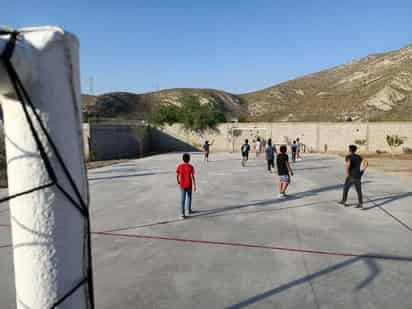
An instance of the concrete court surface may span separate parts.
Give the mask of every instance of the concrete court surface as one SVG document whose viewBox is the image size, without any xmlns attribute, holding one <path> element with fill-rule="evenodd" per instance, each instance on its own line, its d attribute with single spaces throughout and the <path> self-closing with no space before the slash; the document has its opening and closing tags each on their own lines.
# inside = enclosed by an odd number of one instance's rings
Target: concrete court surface
<svg viewBox="0 0 412 309">
<path fill-rule="evenodd" d="M 398 179 L 370 169 L 363 181 L 367 210 L 361 211 L 353 207 L 345 208 L 335 203 L 340 199 L 343 179 L 343 159 L 336 156 L 306 155 L 303 160 L 292 165 L 295 172 L 288 199 L 278 199 L 276 191 L 277 176 L 265 171 L 265 161 L 252 159 L 244 169 L 240 165 L 239 154 L 212 154 L 210 164 L 203 164 L 201 154 L 192 154 L 198 185 L 198 192 L 194 194 L 193 209 L 197 211 L 191 219 L 179 220 L 179 194 L 175 178 L 175 169 L 181 158 L 181 154 L 158 155 L 89 171 L 93 235 L 93 249 L 96 308 L 326 308 L 412 308 L 412 188 L 401 184 Z M 15 293 L 13 284 L 12 255 L 7 210 L 3 205 L 0 209 L 0 292 L 1 308 L 15 308 Z M 356 195 L 353 188 L 350 194 L 351 203 L 356 203 Z"/>
</svg>

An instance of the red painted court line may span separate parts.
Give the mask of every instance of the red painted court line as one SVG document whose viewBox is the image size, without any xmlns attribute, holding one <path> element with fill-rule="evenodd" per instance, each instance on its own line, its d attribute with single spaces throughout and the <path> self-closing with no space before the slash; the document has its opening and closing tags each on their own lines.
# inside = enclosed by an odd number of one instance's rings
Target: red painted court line
<svg viewBox="0 0 412 309">
<path fill-rule="evenodd" d="M 387 260 L 394 260 L 412 262 L 412 257 L 390 256 L 382 254 L 362 254 L 339 252 L 327 251 L 304 249 L 282 247 L 274 246 L 270 246 L 255 244 L 231 242 L 214 241 L 200 240 L 180 238 L 156 236 L 144 235 L 130 234 L 107 232 L 91 232 L 91 234 L 98 235 L 106 236 L 121 237 L 143 239 L 161 240 L 188 243 L 212 245 L 217 245 L 233 247 L 253 248 L 258 249 L 264 249 L 268 250 L 290 252 L 311 254 L 322 255 L 346 257 L 354 257 L 371 258 Z M 0 224 L 0 227 L 10 227 L 10 225 L 4 224 Z M 0 248 L 11 247 L 12 245 L 8 245 L 0 246 Z"/>
<path fill-rule="evenodd" d="M 243 243 L 227 242 L 215 241 L 199 240 L 179 238 L 168 237 L 154 236 L 145 235 L 127 234 L 122 233 L 100 232 L 92 232 L 92 234 L 98 235 L 119 237 L 123 237 L 143 239 L 174 241 L 179 242 L 200 244 L 217 245 L 235 247 L 254 248 L 272 250 L 281 251 L 302 253 L 324 255 L 334 256 L 349 257 L 370 257 L 383 258 L 379 256 L 366 255 L 362 254 L 343 253 L 327 251 L 313 250 L 302 249 L 271 246 Z"/>
</svg>

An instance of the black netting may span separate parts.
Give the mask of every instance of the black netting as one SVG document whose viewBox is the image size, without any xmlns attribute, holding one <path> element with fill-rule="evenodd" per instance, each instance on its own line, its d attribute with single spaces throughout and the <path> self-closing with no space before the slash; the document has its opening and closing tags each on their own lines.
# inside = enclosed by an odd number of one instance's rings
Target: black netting
<svg viewBox="0 0 412 309">
<path fill-rule="evenodd" d="M 76 184 L 56 146 L 38 114 L 13 65 L 11 60 L 19 35 L 19 31 L 0 30 L 0 35 L 5 35 L 9 36 L 8 42 L 3 52 L 1 53 L 0 58 L 9 76 L 10 81 L 17 97 L 21 104 L 28 124 L 49 178 L 49 182 L 34 188 L 29 188 L 19 193 L 0 199 L 0 204 L 23 195 L 29 194 L 39 190 L 44 190 L 50 187 L 55 186 L 81 214 L 85 221 L 84 226 L 85 230 L 83 242 L 84 264 L 83 272 L 84 276 L 78 283 L 74 283 L 73 287 L 63 295 L 58 298 L 50 309 L 55 308 L 62 303 L 81 287 L 85 288 L 87 308 L 94 309 L 93 279 L 92 272 L 91 241 L 89 210 L 89 201 L 84 201 Z M 49 147 L 56 158 L 58 166 L 63 172 L 65 179 L 69 183 L 71 191 L 75 193 L 73 197 L 61 184 L 58 179 L 54 168 L 45 150 L 45 145 Z M 40 136 L 44 136 L 46 141 L 46 145 L 42 143 Z M 35 125 L 36 123 L 39 128 L 37 131 Z M 29 110 L 33 116 L 30 116 Z"/>
</svg>

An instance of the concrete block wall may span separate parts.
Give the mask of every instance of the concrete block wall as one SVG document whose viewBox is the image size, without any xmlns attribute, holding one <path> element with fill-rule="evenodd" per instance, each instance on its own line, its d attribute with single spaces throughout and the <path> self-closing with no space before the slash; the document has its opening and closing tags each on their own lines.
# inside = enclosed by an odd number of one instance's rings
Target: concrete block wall
<svg viewBox="0 0 412 309">
<path fill-rule="evenodd" d="M 280 122 L 278 123 L 228 123 L 222 124 L 215 130 L 202 133 L 189 132 L 180 125 L 166 126 L 162 129 L 150 128 L 146 125 L 138 124 L 93 124 L 84 126 L 84 137 L 86 157 L 91 156 L 93 160 L 107 160 L 123 158 L 135 158 L 152 153 L 195 151 L 200 150 L 205 140 L 214 141 L 211 150 L 215 152 L 238 152 L 245 139 L 249 139 L 250 143 L 259 136 L 265 139 L 271 138 L 274 144 L 287 144 L 299 137 L 307 151 L 323 152 L 326 145 L 327 151 L 346 151 L 349 144 L 353 144 L 357 140 L 367 139 L 367 146 L 362 146 L 362 152 L 391 151 L 386 142 L 386 135 L 397 135 L 403 138 L 405 143 L 394 151 L 401 152 L 404 147 L 412 148 L 412 122 L 359 123 L 316 123 Z M 232 139 L 232 130 L 235 131 Z"/>
<path fill-rule="evenodd" d="M 136 158 L 141 157 L 150 152 L 150 130 L 148 126 L 144 125 L 116 124 L 90 124 L 89 133 L 90 131 L 90 155 L 92 160 L 108 160 L 130 158 Z"/>
<path fill-rule="evenodd" d="M 398 135 L 404 139 L 404 145 L 394 150 L 401 153 L 404 147 L 412 148 L 412 122 L 351 123 L 318 123 L 280 122 L 278 123 L 228 123 L 220 125 L 217 131 L 210 131 L 202 134 L 198 134 L 191 132 L 187 132 L 179 125 L 168 126 L 163 129 L 164 132 L 186 143 L 200 148 L 205 140 L 215 141 L 211 151 L 238 151 L 246 138 L 251 142 L 258 136 L 265 139 L 272 138 L 272 141 L 277 144 L 287 144 L 299 137 L 301 142 L 305 144 L 307 151 L 322 152 L 326 149 L 329 151 L 346 151 L 348 144 L 355 144 L 355 140 L 367 140 L 367 145 L 362 147 L 363 151 L 373 152 L 380 151 L 391 151 L 386 142 L 386 135 Z M 232 141 L 232 128 L 235 130 L 234 139 Z"/>
</svg>

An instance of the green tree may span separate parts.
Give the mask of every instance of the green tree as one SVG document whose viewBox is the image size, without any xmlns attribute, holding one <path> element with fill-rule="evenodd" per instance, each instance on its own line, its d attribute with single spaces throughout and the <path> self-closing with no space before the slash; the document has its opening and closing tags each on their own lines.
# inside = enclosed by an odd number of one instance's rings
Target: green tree
<svg viewBox="0 0 412 309">
<path fill-rule="evenodd" d="M 225 117 L 223 113 L 217 109 L 216 105 L 212 103 L 201 104 L 199 98 L 195 96 L 189 96 L 187 97 L 183 97 L 181 101 L 181 121 L 184 127 L 187 129 L 198 132 L 202 132 L 208 129 L 216 129 L 218 124 L 225 121 Z"/>
<path fill-rule="evenodd" d="M 387 143 L 391 150 L 393 156 L 394 152 L 394 149 L 400 146 L 404 143 L 404 140 L 400 137 L 397 135 L 387 135 L 386 138 Z"/>
<path fill-rule="evenodd" d="M 214 102 L 204 104 L 200 103 L 199 97 L 193 96 L 187 96 L 180 99 L 181 106 L 179 107 L 170 105 L 166 106 L 161 106 L 152 112 L 149 120 L 152 124 L 161 126 L 167 123 L 167 124 L 171 125 L 175 123 L 182 123 L 185 129 L 197 132 L 202 132 L 208 129 L 215 129 L 219 123 L 225 122 L 225 117 L 224 113 L 220 111 Z"/>
<path fill-rule="evenodd" d="M 162 126 L 165 124 L 171 125 L 179 121 L 179 107 L 172 105 L 168 105 L 166 106 L 160 106 L 154 109 L 151 113 L 149 117 L 149 122 L 154 125 Z"/>
</svg>

